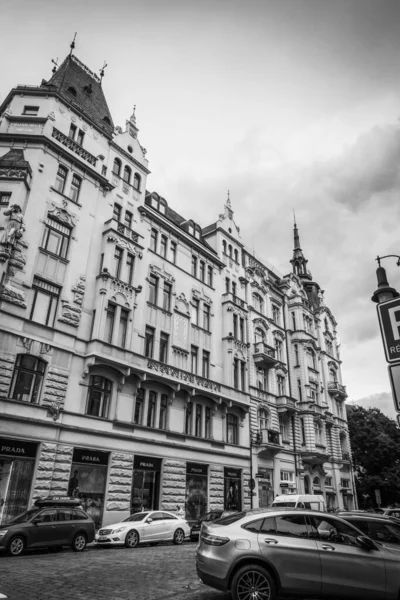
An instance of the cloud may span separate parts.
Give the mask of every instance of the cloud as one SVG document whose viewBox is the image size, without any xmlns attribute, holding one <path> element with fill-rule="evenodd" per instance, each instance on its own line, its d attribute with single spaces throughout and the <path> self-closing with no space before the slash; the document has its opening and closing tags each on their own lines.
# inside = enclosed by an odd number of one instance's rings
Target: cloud
<svg viewBox="0 0 400 600">
<path fill-rule="evenodd" d="M 353 405 L 359 405 L 367 409 L 370 408 L 377 408 L 389 417 L 396 420 L 397 413 L 394 407 L 393 398 L 391 393 L 382 392 L 380 393 L 376 393 L 359 399 L 346 402 L 346 404 Z"/>
</svg>

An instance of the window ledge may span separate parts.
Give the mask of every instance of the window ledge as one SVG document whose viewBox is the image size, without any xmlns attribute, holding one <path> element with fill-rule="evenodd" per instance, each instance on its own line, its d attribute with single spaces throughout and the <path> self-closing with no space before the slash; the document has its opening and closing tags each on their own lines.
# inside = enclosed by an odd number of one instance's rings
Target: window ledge
<svg viewBox="0 0 400 600">
<path fill-rule="evenodd" d="M 172 312 L 169 311 L 159 306 L 148 301 L 147 300 L 147 305 L 151 307 L 159 310 L 165 314 L 172 316 Z"/>
<path fill-rule="evenodd" d="M 65 264 L 69 264 L 70 261 L 59 256 L 54 253 L 49 251 L 46 249 L 42 247 L 39 247 L 39 251 L 56 259 Z"/>
<path fill-rule="evenodd" d="M 207 330 L 208 329 L 203 328 L 200 326 L 193 323 L 191 323 L 191 326 L 195 329 L 199 330 L 211 336 L 211 331 Z"/>
<path fill-rule="evenodd" d="M 50 190 L 53 191 L 62 197 L 70 202 L 74 205 L 80 207 L 81 209 L 83 205 L 73 200 L 68 196 L 59 191 L 55 188 L 52 186 L 50 186 Z"/>
</svg>

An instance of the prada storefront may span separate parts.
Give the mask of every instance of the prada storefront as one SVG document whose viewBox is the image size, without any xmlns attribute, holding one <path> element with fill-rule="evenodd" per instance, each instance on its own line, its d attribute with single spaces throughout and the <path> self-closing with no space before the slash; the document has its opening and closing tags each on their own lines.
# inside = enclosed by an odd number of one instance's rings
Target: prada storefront
<svg viewBox="0 0 400 600">
<path fill-rule="evenodd" d="M 134 460 L 133 483 L 131 501 L 131 514 L 144 510 L 157 510 L 159 506 L 160 479 L 162 460 L 159 458 L 135 455 Z"/>
<path fill-rule="evenodd" d="M 29 508 L 28 506 L 31 490 L 38 444 L 34 442 L 7 438 L 0 438 L 0 525 L 8 522 Z"/>
</svg>

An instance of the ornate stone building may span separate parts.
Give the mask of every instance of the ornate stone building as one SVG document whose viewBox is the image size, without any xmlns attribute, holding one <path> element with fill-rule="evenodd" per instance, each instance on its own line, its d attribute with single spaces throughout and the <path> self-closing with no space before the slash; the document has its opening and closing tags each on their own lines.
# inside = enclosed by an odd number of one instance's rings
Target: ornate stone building
<svg viewBox="0 0 400 600">
<path fill-rule="evenodd" d="M 229 198 L 218 220 L 206 228 L 176 213 L 160 195 L 146 191 L 148 164 L 145 148 L 139 144 L 135 110 L 123 129 L 114 125 L 99 78 L 71 53 L 49 79 L 36 86 L 19 86 L 11 90 L 0 110 L 0 428 L 0 523 L 23 511 L 36 497 L 52 493 L 78 495 L 99 526 L 120 519 L 141 508 L 172 509 L 184 504 L 190 520 L 212 508 L 242 508 L 268 505 L 281 490 L 323 492 L 334 507 L 349 503 L 353 493 L 345 417 L 335 321 L 323 301 L 322 293 L 307 271 L 296 233 L 292 275 L 281 277 L 242 243 Z"/>
</svg>

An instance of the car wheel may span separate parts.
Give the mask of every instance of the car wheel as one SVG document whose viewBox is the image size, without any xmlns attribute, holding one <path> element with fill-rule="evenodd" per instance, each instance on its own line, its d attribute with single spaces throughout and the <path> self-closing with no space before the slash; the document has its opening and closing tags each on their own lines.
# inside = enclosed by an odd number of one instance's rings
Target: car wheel
<svg viewBox="0 0 400 600">
<path fill-rule="evenodd" d="M 78 533 L 74 538 L 74 539 L 71 546 L 73 551 L 77 552 L 81 552 L 85 549 L 86 545 L 86 538 L 84 534 L 82 533 Z"/>
<path fill-rule="evenodd" d="M 276 600 L 276 586 L 271 576 L 266 569 L 256 564 L 249 564 L 239 569 L 235 574 L 232 581 L 231 590 L 233 600 L 251 600 L 256 597 L 259 600 Z"/>
<path fill-rule="evenodd" d="M 177 545 L 181 545 L 183 542 L 185 538 L 185 537 L 184 533 L 182 529 L 177 529 L 174 534 L 173 541 L 173 543 Z"/>
<path fill-rule="evenodd" d="M 22 554 L 25 548 L 25 540 L 22 536 L 18 535 L 12 538 L 9 543 L 8 548 L 8 554 L 11 556 L 18 556 Z"/>
<path fill-rule="evenodd" d="M 128 532 L 125 539 L 125 546 L 129 548 L 134 548 L 138 545 L 139 541 L 139 537 L 138 533 L 134 530 Z"/>
</svg>

